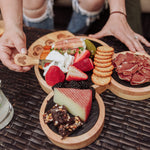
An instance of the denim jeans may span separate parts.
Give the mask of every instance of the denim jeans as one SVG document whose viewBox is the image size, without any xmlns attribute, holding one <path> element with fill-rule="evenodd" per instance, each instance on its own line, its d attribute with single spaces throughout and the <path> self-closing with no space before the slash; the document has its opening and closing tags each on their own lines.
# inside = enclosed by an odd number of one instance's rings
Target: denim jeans
<svg viewBox="0 0 150 150">
<path fill-rule="evenodd" d="M 44 29 L 54 29 L 54 24 L 53 15 L 54 17 L 53 12 L 53 0 L 46 0 L 45 2 L 47 7 L 45 12 L 41 17 L 37 18 L 31 18 L 27 17 L 24 13 L 23 16 L 23 20 L 25 25 L 31 27 L 39 28 Z"/>
<path fill-rule="evenodd" d="M 93 22 L 99 17 L 99 13 L 100 13 L 102 9 L 98 10 L 100 11 L 93 12 L 89 12 L 81 8 L 78 3 L 78 0 L 72 0 L 73 10 L 74 10 L 71 19 L 67 28 L 67 30 L 73 33 L 78 33 L 82 34 L 86 32 L 92 22 Z M 27 26 L 38 28 L 47 29 L 54 29 L 53 11 L 53 7 L 52 0 L 47 0 L 47 9 L 43 15 L 39 18 L 28 18 L 28 17 L 24 15 L 23 20 L 24 18 L 24 24 Z"/>
<path fill-rule="evenodd" d="M 53 18 L 51 18 L 48 16 L 43 20 L 35 22 L 29 21 L 24 18 L 24 24 L 29 27 L 33 27 L 43 29 L 51 29 L 49 30 L 54 29 L 54 23 Z"/>
</svg>

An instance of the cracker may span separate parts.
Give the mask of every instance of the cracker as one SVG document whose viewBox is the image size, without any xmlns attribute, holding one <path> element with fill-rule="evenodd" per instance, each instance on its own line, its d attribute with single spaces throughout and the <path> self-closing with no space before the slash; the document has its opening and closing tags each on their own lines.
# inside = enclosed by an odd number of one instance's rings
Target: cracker
<svg viewBox="0 0 150 150">
<path fill-rule="evenodd" d="M 97 50 L 96 49 L 96 53 L 100 55 L 101 56 L 111 56 L 115 53 L 113 52 L 101 52 Z"/>
<path fill-rule="evenodd" d="M 111 65 L 107 67 L 102 67 L 104 68 L 96 66 L 95 65 L 95 69 L 102 72 L 108 72 L 113 70 L 115 68 L 113 67 L 115 66 Z"/>
<path fill-rule="evenodd" d="M 93 69 L 93 73 L 97 76 L 102 77 L 106 77 L 111 76 L 112 72 L 113 71 L 103 72 L 99 71 L 95 69 Z"/>
<path fill-rule="evenodd" d="M 105 46 L 99 46 L 98 48 L 97 46 L 97 51 L 102 52 L 106 53 L 105 52 L 107 53 L 108 52 L 114 52 L 114 48 L 113 47 Z"/>
<path fill-rule="evenodd" d="M 103 59 L 94 58 L 94 62 L 95 61 L 99 63 L 107 63 L 112 61 L 112 58 L 101 60 Z"/>
<path fill-rule="evenodd" d="M 111 81 L 111 76 L 107 77 L 99 77 L 94 74 L 92 74 L 91 79 L 94 84 L 103 86 L 109 84 Z"/>
<path fill-rule="evenodd" d="M 102 60 L 107 59 L 113 58 L 112 57 L 112 55 L 104 56 L 105 55 L 100 55 L 96 53 L 94 57 Z"/>
<path fill-rule="evenodd" d="M 95 61 L 94 60 L 94 64 L 95 66 L 104 68 L 112 65 L 112 63 L 111 62 L 105 63 L 99 63 Z"/>
</svg>

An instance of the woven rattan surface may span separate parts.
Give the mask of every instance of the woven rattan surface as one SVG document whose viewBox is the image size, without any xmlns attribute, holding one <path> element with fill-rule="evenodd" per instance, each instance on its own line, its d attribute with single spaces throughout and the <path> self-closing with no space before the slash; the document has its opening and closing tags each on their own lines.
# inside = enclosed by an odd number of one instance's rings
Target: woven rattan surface
<svg viewBox="0 0 150 150">
<path fill-rule="evenodd" d="M 51 143 L 51 142 L 44 133 L 41 128 L 39 121 L 39 112 L 42 102 L 47 95 L 41 88 L 36 78 L 33 68 L 28 72 L 24 73 L 19 73 L 8 70 L 7 68 L 0 63 L 0 78 L 2 82 L 3 91 L 13 105 L 15 112 L 13 119 L 9 125 L 4 129 L 0 131 L 0 150 L 23 150 L 57 150 L 62 149 Z M 125 150 L 139 150 L 150 149 L 150 99 L 145 100 L 141 101 L 131 101 L 120 98 L 115 95 L 107 90 L 101 94 L 106 108 L 106 113 L 105 122 L 103 130 L 101 134 L 96 141 L 87 147 L 82 148 L 88 150 Z M 28 28 L 24 28 L 25 32 L 27 36 L 27 45 L 28 47 L 37 39 L 43 35 L 50 32 L 46 30 L 41 30 Z M 106 37 L 101 40 L 114 47 L 116 52 L 127 50 L 127 48 L 116 39 L 112 37 Z"/>
</svg>

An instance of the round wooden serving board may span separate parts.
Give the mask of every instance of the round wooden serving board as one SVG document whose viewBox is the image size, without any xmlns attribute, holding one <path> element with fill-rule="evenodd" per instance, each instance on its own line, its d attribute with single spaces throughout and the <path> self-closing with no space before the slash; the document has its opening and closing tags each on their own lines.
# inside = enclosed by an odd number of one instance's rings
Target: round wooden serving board
<svg viewBox="0 0 150 150">
<path fill-rule="evenodd" d="M 43 115 L 45 112 L 46 106 L 48 102 L 53 96 L 53 90 L 52 92 L 48 94 L 48 95 L 43 102 L 40 111 L 40 123 L 43 130 L 49 139 L 56 145 L 62 148 L 67 149 L 79 149 L 87 146 L 96 140 L 100 134 L 103 128 L 105 115 L 105 107 L 103 102 L 101 98 L 98 93 L 95 94 L 95 98 L 96 98 L 98 104 L 99 110 L 98 118 L 94 126 L 85 133 L 84 133 L 80 135 L 71 137 L 72 136 L 67 137 L 63 139 L 62 140 L 61 136 L 52 130 L 50 129 L 48 125 L 44 123 L 43 116 Z"/>
<path fill-rule="evenodd" d="M 123 85 L 116 81 L 116 79 L 112 77 L 111 82 L 109 86 L 106 87 L 110 90 L 116 95 L 122 98 L 130 100 L 143 100 L 149 98 L 150 98 L 150 85 L 149 85 L 142 87 L 139 86 L 135 87 L 129 86 L 131 87 Z M 123 52 L 122 52 L 114 54 L 113 58 L 115 58 L 118 54 L 123 53 L 121 54 L 129 53 L 133 53 L 129 51 L 125 51 Z M 139 55 L 144 55 L 149 58 L 150 58 L 150 56 L 148 55 L 137 52 L 134 54 Z"/>
<path fill-rule="evenodd" d="M 74 35 L 68 31 L 56 31 L 58 32 L 54 32 L 46 35 L 42 37 L 37 40 L 29 47 L 28 51 L 28 55 L 35 58 L 40 58 L 40 54 L 42 53 L 42 51 L 38 53 L 39 55 L 34 55 L 35 52 L 34 49 L 35 46 L 40 45 L 45 46 L 45 41 L 50 40 L 55 41 L 55 42 L 59 40 L 64 39 L 68 37 L 75 37 L 75 35 Z M 47 93 L 50 93 L 52 90 L 51 86 L 49 86 L 41 75 L 38 65 L 35 65 L 34 67 L 35 73 L 40 85 L 41 85 L 42 89 Z M 92 38 L 85 36 L 76 36 L 76 37 L 88 39 L 101 45 L 107 45 L 107 44 L 100 40 Z"/>
</svg>

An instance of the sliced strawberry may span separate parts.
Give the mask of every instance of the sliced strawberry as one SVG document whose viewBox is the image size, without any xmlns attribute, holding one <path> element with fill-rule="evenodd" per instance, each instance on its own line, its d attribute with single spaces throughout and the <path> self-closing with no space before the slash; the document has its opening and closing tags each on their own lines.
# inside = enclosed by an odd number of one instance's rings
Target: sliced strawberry
<svg viewBox="0 0 150 150">
<path fill-rule="evenodd" d="M 79 69 L 84 72 L 86 72 L 92 70 L 94 68 L 92 60 L 90 58 L 87 58 L 83 59 L 73 64 L 73 66 L 77 67 Z"/>
<path fill-rule="evenodd" d="M 86 74 L 74 66 L 69 66 L 69 68 L 66 78 L 67 81 L 76 80 L 77 81 L 84 80 L 88 79 L 88 78 L 87 74 Z"/>
<path fill-rule="evenodd" d="M 90 51 L 88 50 L 84 50 L 82 51 L 81 49 L 77 49 L 75 55 L 74 63 L 75 63 L 83 59 L 91 57 L 90 56 Z"/>
<path fill-rule="evenodd" d="M 62 82 L 65 80 L 65 75 L 58 66 L 51 66 L 47 72 L 45 76 L 45 79 L 48 85 L 53 86 L 57 83 Z"/>
</svg>

